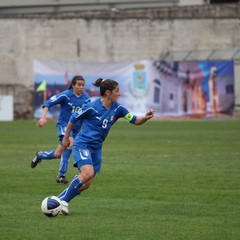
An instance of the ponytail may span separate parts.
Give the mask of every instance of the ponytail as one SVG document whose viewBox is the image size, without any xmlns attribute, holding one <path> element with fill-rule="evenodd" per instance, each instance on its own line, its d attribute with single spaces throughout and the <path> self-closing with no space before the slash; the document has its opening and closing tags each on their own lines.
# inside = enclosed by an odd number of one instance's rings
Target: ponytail
<svg viewBox="0 0 240 240">
<path fill-rule="evenodd" d="M 114 90 L 117 85 L 118 87 L 118 83 L 115 81 L 111 79 L 107 79 L 99 78 L 92 84 L 96 87 L 99 87 L 100 89 L 100 95 L 103 96 L 104 96 L 104 95 L 107 90 L 111 90 L 110 91 Z"/>
</svg>

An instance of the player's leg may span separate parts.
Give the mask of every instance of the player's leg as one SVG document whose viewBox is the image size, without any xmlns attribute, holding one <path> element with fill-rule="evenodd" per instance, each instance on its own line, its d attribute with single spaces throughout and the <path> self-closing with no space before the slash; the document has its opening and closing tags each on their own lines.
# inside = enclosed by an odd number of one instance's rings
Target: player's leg
<svg viewBox="0 0 240 240">
<path fill-rule="evenodd" d="M 36 153 L 32 161 L 31 162 L 31 168 L 35 168 L 39 162 L 40 163 L 43 160 L 50 160 L 55 159 L 55 149 L 51 149 L 53 150 L 43 151 L 36 152 Z"/>
<path fill-rule="evenodd" d="M 57 183 L 64 183 L 64 184 L 68 183 L 68 180 L 66 178 L 66 172 L 67 172 L 70 159 L 70 158 L 72 151 L 71 149 L 67 149 L 65 150 L 64 150 L 61 156 L 61 160 L 60 162 L 58 174 L 56 180 Z"/>
<path fill-rule="evenodd" d="M 64 201 L 69 202 L 77 195 L 82 191 L 88 188 L 90 185 L 94 176 L 94 172 L 93 167 L 92 165 L 85 165 L 81 167 L 79 174 L 75 176 L 69 185 L 67 189 L 66 189 L 61 193 L 59 195 L 60 200 Z M 86 183 L 86 187 L 85 185 Z"/>
<path fill-rule="evenodd" d="M 63 192 L 58 195 L 58 198 L 61 200 L 62 204 L 62 209 L 61 213 L 65 215 L 67 215 L 69 214 L 68 203 L 69 201 L 78 195 L 80 195 L 82 191 L 88 189 L 91 184 L 93 180 L 93 178 L 88 181 L 82 185 L 81 181 L 77 181 L 78 175 L 75 175 L 74 179 L 73 179 L 68 188 L 66 188 Z M 77 190 L 78 188 L 78 192 Z"/>
<path fill-rule="evenodd" d="M 59 144 L 56 150 L 54 149 L 46 151 L 42 151 L 36 152 L 36 153 L 32 161 L 31 162 L 31 167 L 34 168 L 36 167 L 38 163 L 39 163 L 43 160 L 51 160 L 60 158 L 62 153 L 64 150 L 64 149 L 61 144 Z"/>
<path fill-rule="evenodd" d="M 87 189 L 91 184 L 96 173 L 100 171 L 101 165 L 101 149 L 93 150 L 92 148 L 91 151 L 87 149 L 80 148 L 75 146 L 73 148 L 74 166 L 78 167 L 79 171 L 79 175 L 77 177 L 77 174 L 69 185 L 67 189 L 66 189 L 61 193 L 58 196 L 63 203 L 63 209 L 62 213 L 64 214 L 68 214 L 69 213 L 68 208 L 68 202 L 70 202 L 74 197 L 78 195 L 83 191 Z M 92 160 L 92 156 L 96 159 Z"/>
<path fill-rule="evenodd" d="M 38 164 L 39 163 L 43 160 L 51 160 L 56 158 L 60 158 L 61 154 L 63 150 L 61 146 L 61 145 L 59 145 L 56 150 L 54 149 L 46 151 L 42 151 L 36 152 L 36 153 L 32 161 L 31 162 L 31 168 L 35 168 Z M 55 126 L 57 127 L 59 142 L 61 144 L 61 142 L 63 138 L 65 132 L 64 131 L 65 128 L 64 125 L 60 125 L 59 123 Z"/>
<path fill-rule="evenodd" d="M 92 164 L 92 160 L 91 151 L 88 149 L 76 146 L 74 146 L 72 150 L 72 152 L 74 160 L 74 166 L 78 168 L 79 172 L 79 174 L 74 177 L 74 178 L 66 190 L 65 194 L 62 193 L 59 195 L 61 200 L 68 202 L 78 194 L 79 194 L 80 188 L 86 183 L 90 180 L 91 180 L 94 175 L 94 169 Z"/>
<path fill-rule="evenodd" d="M 64 184 L 68 183 L 68 180 L 66 179 L 66 175 L 69 163 L 70 158 L 72 151 L 71 147 L 72 147 L 73 142 L 73 138 L 71 136 L 69 139 L 70 143 L 70 147 L 65 150 L 63 152 L 61 148 L 60 152 L 57 148 L 55 155 L 60 156 L 61 156 L 61 160 L 60 162 L 58 174 L 56 180 L 57 183 L 64 183 Z"/>
<path fill-rule="evenodd" d="M 83 185 L 79 190 L 79 195 L 85 190 L 89 188 L 94 178 L 91 179 L 85 183 Z M 68 188 L 66 188 L 63 192 L 58 195 L 58 199 L 59 198 L 63 197 L 66 193 Z M 78 175 L 75 175 L 74 178 L 78 177 Z"/>
</svg>

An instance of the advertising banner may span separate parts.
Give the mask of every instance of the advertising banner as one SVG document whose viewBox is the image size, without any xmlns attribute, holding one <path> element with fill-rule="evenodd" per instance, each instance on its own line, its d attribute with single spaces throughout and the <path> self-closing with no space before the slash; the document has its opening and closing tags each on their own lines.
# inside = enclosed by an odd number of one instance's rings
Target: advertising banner
<svg viewBox="0 0 240 240">
<path fill-rule="evenodd" d="M 169 114 L 173 112 L 181 115 L 190 114 L 224 113 L 229 114 L 233 113 L 234 103 L 234 76 L 233 61 L 198 61 L 176 62 L 171 62 L 157 61 L 153 63 L 159 74 L 158 79 L 156 81 L 162 89 L 162 94 L 159 106 L 161 108 L 160 112 Z"/>
<path fill-rule="evenodd" d="M 99 97 L 99 89 L 91 84 L 100 77 L 105 79 L 109 78 L 118 82 L 120 87 L 121 96 L 118 100 L 131 112 L 138 115 L 142 115 L 146 113 L 147 109 L 152 108 L 155 110 L 156 116 L 174 116 L 194 114 L 221 113 L 232 114 L 234 103 L 234 74 L 232 61 L 204 61 L 182 62 L 171 62 L 147 60 L 134 61 L 130 62 L 106 63 L 78 63 L 51 61 L 46 61 L 34 60 L 34 83 L 35 87 L 34 98 L 34 117 L 38 119 L 41 115 L 41 105 L 52 96 L 66 89 L 69 85 L 73 76 L 78 75 L 83 75 L 86 81 L 85 86 L 85 91 L 90 95 L 92 99 Z M 50 109 L 48 118 L 56 118 L 58 115 L 58 107 Z"/>
</svg>

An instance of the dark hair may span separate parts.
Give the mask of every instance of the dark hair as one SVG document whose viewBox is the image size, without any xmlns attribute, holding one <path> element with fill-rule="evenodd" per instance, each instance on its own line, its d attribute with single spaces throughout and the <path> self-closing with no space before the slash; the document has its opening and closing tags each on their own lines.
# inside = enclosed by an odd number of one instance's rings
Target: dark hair
<svg viewBox="0 0 240 240">
<path fill-rule="evenodd" d="M 72 78 L 70 86 L 69 85 L 68 89 L 72 89 L 73 87 L 71 86 L 75 85 L 77 80 L 81 80 L 84 81 L 86 80 L 82 77 L 84 76 L 78 75 L 77 75 Z"/>
<path fill-rule="evenodd" d="M 94 86 L 99 87 L 100 87 L 100 95 L 103 96 L 104 96 L 104 95 L 106 91 L 106 90 L 110 90 L 110 91 L 114 90 L 117 85 L 118 87 L 118 83 L 115 81 L 111 79 L 107 79 L 99 78 L 93 83 Z"/>
</svg>

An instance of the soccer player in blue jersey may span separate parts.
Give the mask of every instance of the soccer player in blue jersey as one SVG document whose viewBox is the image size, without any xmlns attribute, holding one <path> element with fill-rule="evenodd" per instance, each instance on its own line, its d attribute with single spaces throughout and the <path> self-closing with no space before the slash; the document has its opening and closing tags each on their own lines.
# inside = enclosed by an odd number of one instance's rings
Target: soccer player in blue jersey
<svg viewBox="0 0 240 240">
<path fill-rule="evenodd" d="M 80 122 L 77 124 L 68 136 L 70 143 L 68 147 L 63 151 L 61 143 L 66 130 L 67 125 L 70 117 L 74 112 L 80 112 L 83 105 L 90 101 L 89 95 L 83 91 L 85 83 L 85 79 L 80 75 L 76 75 L 78 76 L 74 76 L 68 89 L 60 93 L 53 96 L 47 101 L 42 106 L 43 110 L 41 118 L 38 120 L 37 125 L 42 128 L 47 122 L 47 112 L 51 107 L 56 105 L 60 105 L 60 113 L 57 122 L 56 126 L 58 133 L 59 145 L 56 150 L 42 151 L 37 152 L 35 156 L 31 162 L 31 167 L 35 168 L 40 161 L 45 160 L 49 160 L 59 158 L 61 158 L 58 175 L 57 174 L 56 182 L 61 183 L 67 183 L 66 174 L 68 167 L 70 156 L 72 152 L 72 146 L 74 135 L 79 131 L 80 127 Z"/>
<path fill-rule="evenodd" d="M 124 106 L 117 102 L 120 95 L 119 85 L 116 81 L 109 79 L 104 80 L 101 78 L 96 80 L 93 85 L 100 88 L 100 92 L 101 98 L 98 99 L 83 106 L 82 111 L 74 113 L 70 118 L 62 143 L 63 147 L 67 147 L 69 143 L 69 137 L 74 125 L 80 121 L 82 122 L 82 126 L 81 130 L 77 135 L 74 140 L 72 151 L 74 162 L 74 166 L 78 168 L 79 172 L 74 178 L 66 189 L 58 196 L 62 202 L 63 207 L 61 212 L 66 215 L 69 213 L 68 208 L 68 203 L 76 196 L 89 187 L 92 182 L 95 175 L 100 171 L 102 160 L 102 145 L 111 127 L 120 117 L 133 124 L 138 125 L 143 124 L 154 116 L 154 110 L 149 110 L 145 116 L 136 116 L 129 112 Z"/>
</svg>

